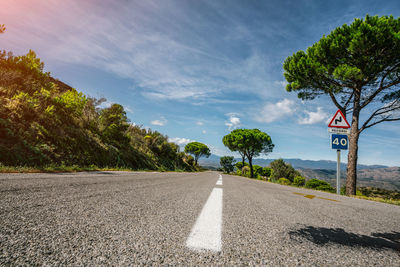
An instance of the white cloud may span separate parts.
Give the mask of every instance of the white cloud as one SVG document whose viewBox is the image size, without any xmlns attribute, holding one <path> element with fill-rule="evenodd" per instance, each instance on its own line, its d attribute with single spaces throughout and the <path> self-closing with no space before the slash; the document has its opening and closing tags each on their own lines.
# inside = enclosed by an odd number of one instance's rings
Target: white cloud
<svg viewBox="0 0 400 267">
<path fill-rule="evenodd" d="M 322 109 L 322 107 L 318 107 L 316 112 L 308 111 L 303 111 L 306 113 L 306 117 L 300 118 L 298 121 L 299 124 L 314 124 L 322 122 L 325 122 L 329 117 L 329 115 L 325 112 Z"/>
<path fill-rule="evenodd" d="M 178 145 L 185 145 L 191 142 L 193 142 L 195 141 L 190 139 L 184 138 L 177 137 L 173 138 L 169 138 L 168 141 L 171 142 L 176 143 Z"/>
<path fill-rule="evenodd" d="M 255 116 L 256 121 L 260 122 L 269 123 L 277 120 L 289 115 L 293 114 L 295 110 L 295 102 L 292 100 L 287 99 L 283 99 L 282 101 L 275 103 L 268 103 L 257 113 L 259 114 Z"/>
<path fill-rule="evenodd" d="M 200 126 L 204 125 L 205 124 L 201 121 L 197 121 L 196 124 Z"/>
<path fill-rule="evenodd" d="M 285 80 L 281 80 L 283 81 L 275 81 L 274 84 L 277 85 L 282 86 L 280 87 L 286 88 L 286 85 L 289 83 Z"/>
<path fill-rule="evenodd" d="M 4 8 L 0 9 L 0 17 L 4 18 L 9 30 L 0 40 L 0 47 L 7 48 L 13 46 L 13 50 L 24 51 L 28 48 L 37 48 L 38 55 L 51 64 L 63 62 L 97 68 L 131 80 L 135 86 L 134 90 L 142 95 L 152 99 L 171 99 L 181 101 L 194 98 L 193 104 L 215 100 L 225 93 L 232 92 L 247 92 L 251 88 L 252 93 L 261 95 L 281 92 L 275 88 L 269 78 L 271 63 L 266 53 L 247 40 L 253 33 L 229 14 L 222 16 L 226 23 L 222 24 L 209 21 L 194 9 L 187 9 L 177 2 L 129 1 L 123 5 L 110 1 L 103 3 L 76 0 L 58 1 L 38 0 L 33 4 L 31 0 L 20 0 L 18 5 L 15 0 L 2 0 Z M 230 49 L 221 48 L 232 43 L 231 37 L 241 41 L 245 40 L 250 52 L 244 56 L 232 56 Z M 209 34 L 219 45 L 207 40 L 202 33 L 205 26 L 213 30 Z M 168 22 L 172 18 L 176 20 L 175 26 L 171 27 Z M 220 7 L 214 7 L 213 12 L 223 12 Z M 80 24 L 71 24 L 70 21 L 80 21 Z M 224 36 L 215 35 L 219 30 Z M 206 19 L 200 24 L 198 19 Z M 193 15 L 197 16 L 197 20 L 192 19 Z M 104 9 L 108 15 L 104 17 Z"/>
<path fill-rule="evenodd" d="M 203 130 L 202 133 L 205 134 L 207 133 L 206 130 Z"/>
<path fill-rule="evenodd" d="M 128 112 L 132 114 L 133 114 L 133 110 L 128 106 L 124 106 L 124 109 Z"/>
<path fill-rule="evenodd" d="M 229 117 L 228 121 L 225 122 L 225 125 L 228 126 L 229 130 L 232 130 L 238 128 L 240 125 L 241 124 L 240 119 L 237 115 L 238 114 L 232 113 L 227 114 Z"/>
<path fill-rule="evenodd" d="M 166 125 L 167 121 L 164 117 L 160 117 L 162 118 L 159 120 L 155 120 L 151 121 L 152 126 L 153 125 L 162 126 Z"/>
</svg>

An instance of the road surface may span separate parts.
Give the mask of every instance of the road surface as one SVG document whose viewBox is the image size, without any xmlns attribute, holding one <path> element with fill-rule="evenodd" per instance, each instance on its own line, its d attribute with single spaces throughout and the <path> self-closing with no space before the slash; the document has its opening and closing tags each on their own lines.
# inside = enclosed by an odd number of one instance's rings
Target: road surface
<svg viewBox="0 0 400 267">
<path fill-rule="evenodd" d="M 280 185 L 235 176 L 221 175 L 216 172 L 186 173 L 97 172 L 90 173 L 34 174 L 0 174 L 0 266 L 41 265 L 95 266 L 100 265 L 207 265 L 322 266 L 400 266 L 400 206 L 391 205 Z"/>
</svg>

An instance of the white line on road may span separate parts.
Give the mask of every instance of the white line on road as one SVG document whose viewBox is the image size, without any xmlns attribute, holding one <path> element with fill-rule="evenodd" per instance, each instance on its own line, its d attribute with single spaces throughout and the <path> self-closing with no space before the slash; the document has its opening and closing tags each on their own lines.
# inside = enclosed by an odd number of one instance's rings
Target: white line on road
<svg viewBox="0 0 400 267">
<path fill-rule="evenodd" d="M 206 249 L 204 250 L 220 251 L 222 244 L 221 240 L 222 222 L 223 192 L 223 188 L 214 188 L 195 223 L 187 240 L 186 246 L 193 249 L 199 250 Z"/>
<path fill-rule="evenodd" d="M 219 175 L 219 178 L 216 184 L 217 185 L 222 185 L 222 177 L 223 176 Z"/>
</svg>

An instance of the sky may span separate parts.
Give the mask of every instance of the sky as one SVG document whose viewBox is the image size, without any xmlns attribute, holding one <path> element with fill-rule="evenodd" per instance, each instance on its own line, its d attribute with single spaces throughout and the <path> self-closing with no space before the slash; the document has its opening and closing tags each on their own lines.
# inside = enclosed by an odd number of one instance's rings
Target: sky
<svg viewBox="0 0 400 267">
<path fill-rule="evenodd" d="M 287 57 L 300 50 L 305 50 L 337 27 L 350 23 L 356 18 L 363 18 L 366 14 L 400 16 L 400 1 L 371 1 L 267 0 L 263 1 L 179 0 L 138 1 L 118 0 L 1 0 L 0 24 L 5 24 L 7 29 L 0 37 L 0 48 L 18 55 L 26 54 L 32 48 L 45 64 L 45 70 L 55 77 L 89 96 L 107 99 L 106 106 L 115 103 L 123 104 L 131 122 L 163 133 L 183 148 L 187 142 L 196 141 L 207 144 L 215 155 L 236 155 L 223 146 L 221 138 L 235 128 L 257 128 L 270 135 L 275 146 L 274 151 L 264 158 L 296 158 L 314 160 L 336 160 L 336 151 L 330 148 L 330 137 L 327 126 L 329 118 L 338 110 L 326 96 L 310 101 L 302 101 L 293 93 L 286 92 L 282 64 Z M 359 150 L 359 163 L 400 166 L 400 121 L 383 123 L 366 130 L 360 135 Z M 347 151 L 342 151 L 342 161 L 347 162 Z"/>
</svg>

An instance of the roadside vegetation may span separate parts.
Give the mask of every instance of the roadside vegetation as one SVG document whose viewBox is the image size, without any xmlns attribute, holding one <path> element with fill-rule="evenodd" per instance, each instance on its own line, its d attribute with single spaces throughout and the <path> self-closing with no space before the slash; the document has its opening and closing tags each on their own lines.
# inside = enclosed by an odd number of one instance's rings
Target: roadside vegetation
<svg viewBox="0 0 400 267">
<path fill-rule="evenodd" d="M 32 50 L 25 55 L 15 56 L 10 52 L 0 51 L 0 172 L 70 171 L 93 170 L 157 170 L 162 171 L 175 170 L 192 171 L 199 170 L 196 159 L 186 153 L 181 151 L 178 145 L 168 141 L 168 137 L 158 132 L 130 123 L 123 106 L 116 103 L 106 105 L 106 99 L 97 99 L 87 96 L 64 83 L 53 78 L 48 72 L 44 72 L 44 64 Z"/>
<path fill-rule="evenodd" d="M 332 193 L 336 193 L 336 188 L 324 180 L 316 179 L 308 179 L 303 176 L 289 164 L 280 159 L 270 162 L 270 165 L 264 167 L 256 165 L 253 165 L 255 176 L 251 179 L 254 179 L 290 186 L 310 189 Z M 391 204 L 400 205 L 400 192 L 396 191 L 370 187 L 358 187 L 356 193 L 353 197 L 370 200 Z M 242 176 L 247 178 L 251 178 L 249 163 L 245 162 L 241 162 L 234 163 L 233 157 L 221 157 L 221 163 L 222 168 L 220 170 L 227 174 Z M 346 188 L 344 185 L 341 189 L 341 195 L 346 195 Z M 226 158 L 229 158 L 229 163 L 224 166 L 222 162 L 226 162 Z"/>
</svg>

